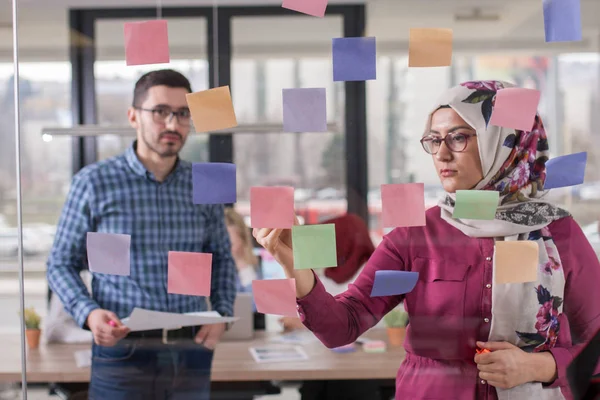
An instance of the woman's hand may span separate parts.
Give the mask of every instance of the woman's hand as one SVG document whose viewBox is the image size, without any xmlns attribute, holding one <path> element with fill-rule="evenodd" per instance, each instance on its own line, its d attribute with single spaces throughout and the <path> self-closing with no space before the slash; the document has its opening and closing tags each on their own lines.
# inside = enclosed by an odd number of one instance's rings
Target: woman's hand
<svg viewBox="0 0 600 400">
<path fill-rule="evenodd" d="M 289 332 L 298 330 L 307 329 L 306 328 L 298 317 L 283 317 L 279 319 L 279 323 L 283 326 L 284 332 Z"/>
<path fill-rule="evenodd" d="M 477 342 L 477 346 L 481 348 L 490 350 L 490 353 L 477 354 L 474 360 L 479 370 L 479 377 L 490 385 L 502 389 L 509 389 L 530 382 L 552 382 L 556 377 L 556 364 L 553 357 L 550 353 L 528 353 L 522 350 L 518 347 L 508 342 Z"/>
</svg>

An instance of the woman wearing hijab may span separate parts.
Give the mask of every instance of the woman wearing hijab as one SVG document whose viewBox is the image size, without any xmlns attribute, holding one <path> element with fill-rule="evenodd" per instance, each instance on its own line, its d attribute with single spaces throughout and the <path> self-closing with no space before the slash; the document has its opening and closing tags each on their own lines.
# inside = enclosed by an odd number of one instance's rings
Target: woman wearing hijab
<svg viewBox="0 0 600 400">
<path fill-rule="evenodd" d="M 327 293 L 316 275 L 311 270 L 294 270 L 290 230 L 254 229 L 254 236 L 283 266 L 288 277 L 295 278 L 299 312 L 304 323 L 327 347 L 337 347 L 353 341 L 403 300 L 410 319 L 405 342 L 406 356 L 396 378 L 396 399 L 513 399 L 571 399 L 565 369 L 600 326 L 600 263 L 578 225 L 568 213 L 544 200 L 545 164 L 548 158 L 548 140 L 541 120 L 538 114 L 530 132 L 489 125 L 497 91 L 512 85 L 496 81 L 465 82 L 446 91 L 430 114 L 421 143 L 426 152 L 430 154 L 446 195 L 439 205 L 426 211 L 426 226 L 395 229 L 384 238 L 357 279 L 346 292 L 334 297 Z M 529 240 L 538 242 L 540 260 L 536 282 L 501 284 L 495 282 L 494 243 L 503 240 Z M 452 217 L 457 190 L 491 190 L 500 192 L 499 204 L 494 220 L 457 219 Z M 413 291 L 405 295 L 370 298 L 376 270 L 418 271 L 419 280 Z M 479 355 L 480 348 L 490 350 Z"/>
</svg>

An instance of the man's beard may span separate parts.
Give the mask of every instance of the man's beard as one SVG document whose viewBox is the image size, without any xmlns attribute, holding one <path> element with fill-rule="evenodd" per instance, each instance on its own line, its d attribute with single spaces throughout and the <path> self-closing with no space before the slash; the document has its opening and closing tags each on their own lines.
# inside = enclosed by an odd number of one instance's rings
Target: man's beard
<svg viewBox="0 0 600 400">
<path fill-rule="evenodd" d="M 169 158 L 177 155 L 183 146 L 185 142 L 181 134 L 175 131 L 167 130 L 164 131 L 159 134 L 157 140 L 153 143 L 147 136 L 145 130 L 142 130 L 142 139 L 147 147 L 162 158 Z M 181 142 L 181 146 L 177 146 L 176 144 L 169 144 L 165 146 L 161 146 L 159 142 L 163 135 L 170 134 L 177 135 Z"/>
</svg>

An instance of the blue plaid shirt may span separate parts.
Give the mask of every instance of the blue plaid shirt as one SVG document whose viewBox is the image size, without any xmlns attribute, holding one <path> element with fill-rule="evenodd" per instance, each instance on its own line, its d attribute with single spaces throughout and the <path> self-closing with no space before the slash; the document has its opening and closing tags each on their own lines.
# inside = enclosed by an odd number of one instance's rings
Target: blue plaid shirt
<svg viewBox="0 0 600 400">
<path fill-rule="evenodd" d="M 124 154 L 87 166 L 75 175 L 57 227 L 56 236 L 47 264 L 47 273 L 49 284 L 78 324 L 83 328 L 90 311 L 101 308 L 115 312 L 120 319 L 129 316 L 134 307 L 180 313 L 207 310 L 206 297 L 171 294 L 167 292 L 168 251 L 179 251 L 212 253 L 213 257 L 210 301 L 212 309 L 224 315 L 233 315 L 237 273 L 230 251 L 230 243 L 224 220 L 223 205 L 194 205 L 192 201 L 192 164 L 181 160 L 163 182 L 158 182 L 136 157 L 135 142 Z M 131 276 L 121 276 L 93 273 L 91 298 L 80 276 L 80 271 L 87 267 L 86 232 L 120 233 L 131 235 Z"/>
</svg>

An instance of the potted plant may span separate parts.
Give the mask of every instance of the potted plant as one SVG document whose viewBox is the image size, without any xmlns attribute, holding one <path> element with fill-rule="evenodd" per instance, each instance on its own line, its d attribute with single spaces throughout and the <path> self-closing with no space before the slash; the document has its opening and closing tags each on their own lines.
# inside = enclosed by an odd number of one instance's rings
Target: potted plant
<svg viewBox="0 0 600 400">
<path fill-rule="evenodd" d="M 39 315 L 33 307 L 25 308 L 25 316 L 26 334 L 27 344 L 30 349 L 34 349 L 38 348 L 40 340 L 41 333 L 40 326 L 41 319 Z"/>
<path fill-rule="evenodd" d="M 387 328 L 387 332 L 390 345 L 395 346 L 402 346 L 404 341 L 406 331 L 406 327 L 408 324 L 408 313 L 402 310 L 398 309 L 394 309 L 384 316 L 384 322 Z"/>
</svg>

